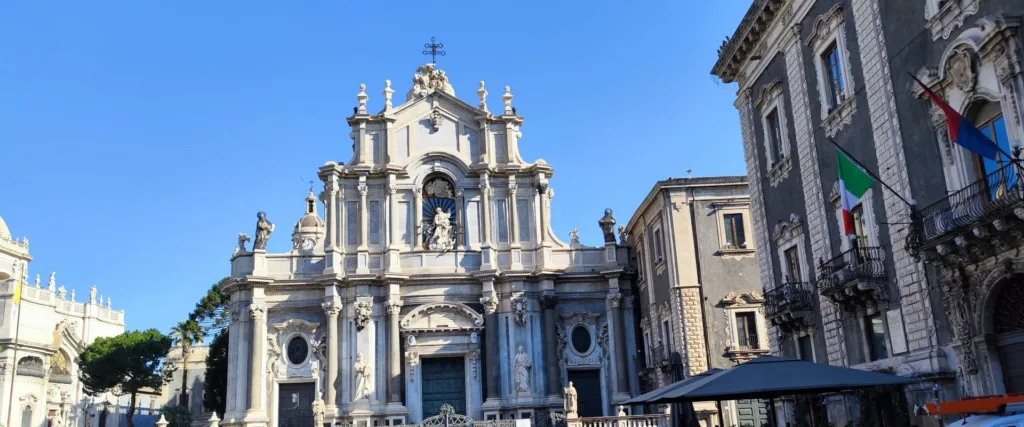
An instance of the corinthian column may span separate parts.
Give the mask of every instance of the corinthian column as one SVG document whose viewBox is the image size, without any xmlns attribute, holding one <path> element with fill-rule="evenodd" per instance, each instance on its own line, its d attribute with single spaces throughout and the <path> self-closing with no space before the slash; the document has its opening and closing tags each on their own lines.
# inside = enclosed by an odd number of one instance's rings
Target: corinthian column
<svg viewBox="0 0 1024 427">
<path fill-rule="evenodd" d="M 262 404 L 263 400 L 262 395 L 263 390 L 262 373 L 264 349 L 264 344 L 266 340 L 266 306 L 254 304 L 249 309 L 252 320 L 252 332 L 250 377 L 249 384 L 250 388 L 249 411 L 254 412 L 258 412 L 262 410 Z"/>
<path fill-rule="evenodd" d="M 493 399 L 500 399 L 499 389 L 500 377 L 500 370 L 498 358 L 499 353 L 498 330 L 497 332 L 498 320 L 497 310 L 498 306 L 498 302 L 497 297 L 483 297 L 480 301 L 484 308 L 485 312 L 485 330 L 486 338 L 485 361 L 487 365 L 487 380 L 486 397 L 488 400 Z"/>
<path fill-rule="evenodd" d="M 389 316 L 389 338 L 388 361 L 389 362 L 388 403 L 401 404 L 401 363 L 399 331 L 399 321 L 402 304 L 400 301 L 393 299 L 387 302 L 387 312 Z"/>
<path fill-rule="evenodd" d="M 610 333 L 614 340 L 614 349 L 616 361 L 617 387 L 618 392 L 628 394 L 628 373 L 626 367 L 625 346 L 624 346 L 626 334 L 623 328 L 623 322 L 621 310 L 621 303 L 622 295 L 616 290 L 609 293 L 607 297 L 612 327 Z M 617 279 L 612 279 L 617 287 Z"/>
<path fill-rule="evenodd" d="M 330 408 L 336 407 L 337 403 L 337 392 L 336 385 L 338 374 L 338 316 L 341 310 L 341 302 L 330 300 L 322 303 L 328 325 L 327 377 L 326 392 L 326 405 Z"/>
<path fill-rule="evenodd" d="M 557 304 L 557 297 L 553 294 L 546 294 L 541 297 L 541 301 L 543 309 L 544 336 L 549 337 L 548 341 L 544 347 L 544 356 L 547 372 L 547 391 L 548 395 L 560 395 L 562 391 L 558 357 L 556 348 L 558 344 L 554 338 L 557 334 L 556 329 L 556 313 L 555 308 Z"/>
</svg>

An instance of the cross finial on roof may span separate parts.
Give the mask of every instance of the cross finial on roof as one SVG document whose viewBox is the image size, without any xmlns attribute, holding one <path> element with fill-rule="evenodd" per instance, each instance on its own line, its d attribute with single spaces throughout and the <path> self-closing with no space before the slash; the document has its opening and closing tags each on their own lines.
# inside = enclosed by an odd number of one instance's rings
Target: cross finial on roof
<svg viewBox="0 0 1024 427">
<path fill-rule="evenodd" d="M 421 54 L 427 55 L 431 55 L 432 59 L 431 63 L 436 63 L 436 56 L 445 56 L 446 52 L 438 49 L 442 49 L 444 47 L 443 43 L 436 43 L 436 37 L 431 37 L 431 42 L 424 44 L 425 50 Z"/>
</svg>

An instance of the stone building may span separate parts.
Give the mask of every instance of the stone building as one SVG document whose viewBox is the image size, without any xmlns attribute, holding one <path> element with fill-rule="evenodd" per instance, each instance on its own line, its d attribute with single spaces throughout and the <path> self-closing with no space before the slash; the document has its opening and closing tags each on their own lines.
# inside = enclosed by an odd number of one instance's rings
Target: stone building
<svg viewBox="0 0 1024 427">
<path fill-rule="evenodd" d="M 856 417 L 906 424 L 907 408 L 931 400 L 1022 391 L 1023 324 L 1019 303 L 1021 292 L 1018 261 L 1021 187 L 1007 153 L 994 160 L 981 159 L 950 141 L 942 114 L 910 77 L 911 72 L 1010 153 L 1021 137 L 1022 55 L 1019 28 L 1024 5 L 1010 0 L 832 1 L 794 0 L 756 0 L 733 35 L 724 42 L 712 72 L 727 83 L 739 83 L 736 105 L 740 115 L 751 196 L 755 239 L 768 249 L 757 254 L 774 352 L 824 363 L 895 373 L 921 379 L 901 393 L 870 407 L 847 396 L 833 396 L 828 403 L 829 417 L 837 423 Z M 843 235 L 834 141 L 890 187 L 875 183 L 852 210 L 856 230 L 851 239 Z"/>
<path fill-rule="evenodd" d="M 203 417 L 205 411 L 203 405 L 204 383 L 206 364 L 206 358 L 209 352 L 209 345 L 195 345 L 189 354 L 188 376 L 185 382 L 188 393 L 187 407 L 192 415 L 194 421 L 199 420 Z M 160 391 L 159 398 L 159 407 L 168 406 L 181 406 L 182 380 L 184 373 L 184 360 L 180 346 L 174 346 L 165 359 L 165 363 L 173 364 L 175 370 L 170 381 L 164 384 Z"/>
<path fill-rule="evenodd" d="M 124 311 L 111 309 L 111 300 L 98 295 L 93 286 L 86 295 L 76 295 L 75 291 L 57 283 L 55 274 L 51 273 L 44 283 L 39 274 L 30 279 L 29 266 L 31 259 L 28 238 L 14 239 L 5 222 L 0 217 L 0 423 L 8 426 L 35 427 L 64 425 L 86 427 L 117 427 L 121 399 L 109 393 L 102 396 L 87 396 L 79 383 L 76 362 L 79 352 L 98 337 L 114 336 L 124 331 Z M 14 293 L 22 283 L 20 304 L 14 305 Z"/>
<path fill-rule="evenodd" d="M 624 229 L 632 263 L 636 270 L 638 326 L 636 335 L 639 349 L 637 359 L 643 392 L 716 368 L 724 369 L 769 352 L 767 330 L 761 309 L 763 302 L 754 254 L 758 249 L 752 234 L 747 181 L 743 176 L 670 179 L 656 183 Z M 767 421 L 765 406 L 757 400 L 723 402 L 721 418 L 725 426 L 753 425 L 758 426 Z M 694 405 L 703 426 L 721 425 L 716 404 L 703 402 Z"/>
<path fill-rule="evenodd" d="M 625 275 L 625 249 L 617 246 L 611 210 L 593 218 L 603 229 L 604 245 L 593 247 L 559 240 L 550 226 L 553 168 L 542 160 L 528 162 L 519 155 L 523 118 L 517 114 L 509 87 L 503 88 L 499 110 L 489 111 L 482 81 L 472 105 L 456 97 L 445 73 L 430 63 L 419 68 L 404 101 L 393 102 L 394 88 L 385 80 L 382 103 L 371 111 L 365 85 L 361 85 L 353 115 L 348 118 L 353 156 L 346 162 L 327 161 L 318 171 L 324 191 L 306 197 L 291 236 L 292 249 L 283 253 L 266 253 L 266 242 L 274 228 L 261 212 L 254 237 L 239 235 L 239 246 L 231 259 L 232 281 L 224 287 L 231 296 L 230 361 L 226 425 L 276 425 L 287 421 L 312 422 L 312 405 L 322 393 L 325 422 L 382 425 L 416 422 L 437 414 L 443 404 L 475 419 L 516 418 L 547 419 L 548 411 L 561 412 L 563 387 L 571 380 L 579 392 L 580 415 L 610 415 L 615 404 L 631 396 L 634 344 L 628 337 L 633 329 L 632 296 Z"/>
</svg>

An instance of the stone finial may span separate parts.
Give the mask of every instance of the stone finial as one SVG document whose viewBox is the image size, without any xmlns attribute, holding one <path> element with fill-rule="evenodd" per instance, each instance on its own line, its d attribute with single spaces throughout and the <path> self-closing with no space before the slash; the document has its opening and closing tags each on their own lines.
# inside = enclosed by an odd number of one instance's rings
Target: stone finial
<svg viewBox="0 0 1024 427">
<path fill-rule="evenodd" d="M 392 98 L 394 91 L 391 87 L 391 80 L 385 80 L 385 88 L 383 93 L 385 100 L 385 111 L 390 111 L 392 108 Z"/>
<path fill-rule="evenodd" d="M 215 411 L 211 414 L 209 421 L 209 427 L 219 427 L 219 424 L 220 420 Z"/>
<path fill-rule="evenodd" d="M 482 111 L 488 112 L 486 102 L 486 98 L 489 92 L 485 88 L 485 82 L 480 80 L 479 84 L 479 88 L 476 93 L 477 93 L 479 100 L 479 109 L 484 110 Z"/>
<path fill-rule="evenodd" d="M 513 96 L 510 92 L 510 86 L 505 86 L 504 91 L 504 95 L 502 96 L 502 100 L 504 103 L 504 114 L 509 115 L 514 114 L 513 108 L 511 104 L 512 104 Z"/>
<path fill-rule="evenodd" d="M 616 239 L 614 229 L 616 222 L 611 209 L 606 209 L 603 217 L 598 222 L 603 232 L 605 243 L 616 243 Z"/>
<path fill-rule="evenodd" d="M 357 111 L 358 114 L 365 114 L 368 112 L 366 107 L 368 96 L 365 91 L 366 85 L 364 84 L 360 84 L 360 90 L 357 95 L 357 99 L 359 104 Z"/>
<path fill-rule="evenodd" d="M 166 427 L 170 423 L 164 418 L 166 417 L 162 414 L 161 414 L 159 419 L 155 422 L 155 426 L 158 427 Z"/>
</svg>

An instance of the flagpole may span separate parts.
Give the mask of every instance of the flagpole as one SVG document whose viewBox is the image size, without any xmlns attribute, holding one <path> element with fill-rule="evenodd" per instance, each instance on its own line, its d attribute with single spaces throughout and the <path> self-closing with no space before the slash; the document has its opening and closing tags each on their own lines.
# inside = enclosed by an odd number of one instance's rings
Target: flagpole
<svg viewBox="0 0 1024 427">
<path fill-rule="evenodd" d="M 859 166 L 868 174 L 890 191 L 898 198 L 910 208 L 914 208 L 917 204 L 906 200 L 901 194 L 891 187 L 883 180 L 865 166 L 864 163 L 859 160 L 844 149 L 830 137 L 826 139 L 845 155 L 855 162 Z"/>
<path fill-rule="evenodd" d="M 11 378 L 11 384 L 8 399 L 9 401 L 6 425 L 10 427 L 13 408 L 13 393 L 16 379 L 17 363 L 17 354 L 19 346 L 18 342 L 20 333 L 20 320 L 23 309 L 21 302 L 16 305 L 18 312 L 16 317 L 15 334 L 13 345 L 13 352 L 12 357 L 13 361 L 10 374 Z M 22 261 L 22 270 L 27 269 L 27 262 Z M 23 284 L 21 279 L 19 278 L 16 285 L 20 288 Z M 15 292 L 18 293 L 21 289 L 16 289 Z"/>
</svg>

